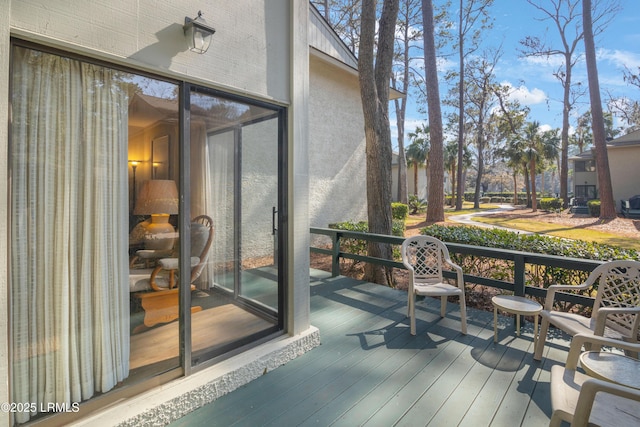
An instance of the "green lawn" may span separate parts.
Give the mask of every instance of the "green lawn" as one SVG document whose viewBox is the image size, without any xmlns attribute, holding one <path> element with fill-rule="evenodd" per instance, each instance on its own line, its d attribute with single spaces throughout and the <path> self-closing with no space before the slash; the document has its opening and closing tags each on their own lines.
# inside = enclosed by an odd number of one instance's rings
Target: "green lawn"
<svg viewBox="0 0 640 427">
<path fill-rule="evenodd" d="M 554 236 L 569 239 L 586 241 L 609 245 L 626 249 L 632 249 L 640 251 L 640 239 L 635 239 L 610 233 L 583 228 L 539 221 L 533 221 L 529 219 L 509 218 L 500 218 L 489 215 L 487 216 L 477 216 L 473 217 L 474 221 L 500 226 L 512 229 Z M 479 209 L 473 209 L 473 203 L 465 202 L 462 210 L 456 211 L 452 208 L 445 206 L 445 219 L 454 215 L 462 215 L 490 210 L 498 208 L 500 206 L 489 204 L 481 204 Z M 425 213 L 407 218 L 406 223 L 408 227 L 414 226 L 425 221 Z"/>
<path fill-rule="evenodd" d="M 545 234 L 568 239 L 588 241 L 614 246 L 622 248 L 640 250 L 640 242 L 636 239 L 628 238 L 613 234 L 604 232 L 577 227 L 571 227 L 566 225 L 534 221 L 528 219 L 508 218 L 501 218 L 489 216 L 478 216 L 473 218 L 474 221 L 520 230 L 541 234 Z"/>
<path fill-rule="evenodd" d="M 481 204 L 479 209 L 473 209 L 473 202 L 464 202 L 462 210 L 456 211 L 452 208 L 446 205 L 444 209 L 445 217 L 445 221 L 449 216 L 456 215 L 462 215 L 490 210 L 499 208 L 499 205 L 487 204 Z M 421 222 L 424 222 L 426 217 L 426 212 L 418 215 L 414 215 L 407 218 L 405 222 L 407 226 L 412 226 Z"/>
<path fill-rule="evenodd" d="M 456 215 L 464 215 L 474 213 L 481 212 L 489 210 L 498 209 L 499 207 L 498 205 L 490 204 L 481 204 L 479 209 L 473 209 L 473 203 L 469 202 L 464 202 L 461 210 L 457 211 L 453 208 L 449 207 L 445 207 L 445 217 Z"/>
</svg>

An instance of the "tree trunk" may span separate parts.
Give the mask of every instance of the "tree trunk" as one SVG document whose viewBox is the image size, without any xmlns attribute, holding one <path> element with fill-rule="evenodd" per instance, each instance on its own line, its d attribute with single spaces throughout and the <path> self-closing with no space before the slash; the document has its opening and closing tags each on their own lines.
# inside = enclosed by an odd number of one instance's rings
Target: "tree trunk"
<svg viewBox="0 0 640 427">
<path fill-rule="evenodd" d="M 457 170 L 456 166 L 457 162 L 455 161 L 454 161 L 451 168 L 450 174 L 452 195 L 450 205 L 451 207 L 455 206 L 456 196 L 456 170 Z"/>
<path fill-rule="evenodd" d="M 484 133 L 483 131 L 484 123 L 482 111 L 479 115 L 478 124 L 478 134 L 477 138 L 478 156 L 478 163 L 474 199 L 474 209 L 479 209 L 479 203 L 482 178 L 484 171 L 484 157 L 483 153 L 484 149 Z"/>
<path fill-rule="evenodd" d="M 442 117 L 440 107 L 440 99 L 437 72 L 437 63 L 435 43 L 435 30 L 432 0 L 422 0 L 422 8 L 424 35 L 424 46 L 426 85 L 430 136 L 430 145 L 428 175 L 428 200 L 426 222 L 437 222 L 444 221 L 444 151 Z"/>
<path fill-rule="evenodd" d="M 601 101 L 597 67 L 596 63 L 595 46 L 593 34 L 591 10 L 591 0 L 583 0 L 583 18 L 585 53 L 589 86 L 590 100 L 592 115 L 592 128 L 596 162 L 600 203 L 600 219 L 611 219 L 617 216 L 615 209 L 606 144 L 605 124 Z"/>
<path fill-rule="evenodd" d="M 518 198 L 517 179 L 517 172 L 515 169 L 513 173 L 514 191 L 514 199 L 513 203 L 515 207 L 518 203 Z"/>
<path fill-rule="evenodd" d="M 458 156 L 457 160 L 458 164 L 457 175 L 457 180 L 458 178 L 455 210 L 461 210 L 463 205 L 464 187 L 463 171 L 464 161 L 463 155 L 464 143 L 464 51 L 463 18 L 463 0 L 460 0 L 459 5 L 460 9 L 458 37 L 459 69 L 459 86 L 458 101 L 459 105 L 458 136 Z M 423 1 L 423 11 L 425 2 Z"/>
<path fill-rule="evenodd" d="M 535 174 L 536 168 L 536 161 L 534 156 L 531 160 L 530 174 L 531 176 L 531 204 L 532 210 L 533 212 L 537 212 L 537 195 Z"/>
<path fill-rule="evenodd" d="M 404 121 L 406 106 L 406 102 L 403 100 L 395 100 L 395 101 L 398 135 L 398 164 L 397 187 L 397 198 L 398 202 L 406 204 L 408 203 L 407 179 L 407 165 L 404 147 Z"/>
<path fill-rule="evenodd" d="M 391 201 L 391 140 L 388 107 L 395 24 L 398 11 L 399 0 L 385 0 L 379 24 L 378 50 L 374 56 L 376 25 L 376 0 L 363 0 L 362 4 L 360 45 L 358 62 L 360 87 L 365 127 L 367 172 L 367 196 L 368 228 L 370 233 L 392 235 Z M 390 269 L 377 265 L 366 263 L 364 280 L 392 285 Z M 392 259 L 392 251 L 389 244 L 370 242 L 368 246 L 368 255 L 375 258 Z"/>
<path fill-rule="evenodd" d="M 565 55 L 565 76 L 563 98 L 562 125 L 561 136 L 561 151 L 560 174 L 560 197 L 563 201 L 563 206 L 565 209 L 568 205 L 568 158 L 569 136 L 569 114 L 571 106 L 570 100 L 571 90 L 572 70 L 571 53 L 567 52 Z"/>
<path fill-rule="evenodd" d="M 526 193 L 526 203 L 527 207 L 530 207 L 531 199 L 531 191 L 529 173 L 529 169 L 526 163 L 523 165 L 523 169 L 524 173 L 523 174 Z"/>
</svg>

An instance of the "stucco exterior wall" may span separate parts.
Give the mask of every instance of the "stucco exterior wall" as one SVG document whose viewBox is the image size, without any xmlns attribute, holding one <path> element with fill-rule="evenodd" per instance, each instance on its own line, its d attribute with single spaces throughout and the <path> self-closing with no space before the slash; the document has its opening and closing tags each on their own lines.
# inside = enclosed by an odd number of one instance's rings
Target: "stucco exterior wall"
<svg viewBox="0 0 640 427">
<path fill-rule="evenodd" d="M 286 48 L 290 43 L 289 0 L 271 0 L 257 3 L 250 0 L 223 1 L 167 0 L 56 1 L 44 0 L 13 0 L 5 10 L 10 10 L 12 32 L 20 37 L 96 57 L 101 57 L 139 68 L 144 68 L 171 76 L 175 75 L 211 86 L 220 87 L 240 93 L 247 93 L 282 102 L 289 102 L 290 50 Z M 216 29 L 210 48 L 204 55 L 188 51 L 182 28 L 185 16 L 195 17 L 200 9 L 209 25 Z"/>
<path fill-rule="evenodd" d="M 167 0 L 56 1 L 46 0 L 0 0 L 0 120 L 6 126 L 0 126 L 0 168 L 7 177 L 8 129 L 9 116 L 10 36 L 97 59 L 250 97 L 275 102 L 288 107 L 288 156 L 289 234 L 287 284 L 288 288 L 287 325 L 291 343 L 297 355 L 319 344 L 319 332 L 309 325 L 308 257 L 309 253 L 308 187 L 309 171 L 307 145 L 308 125 L 308 2 L 304 0 L 271 0 L 259 2 L 249 0 L 223 1 L 182 0 L 178 2 Z M 206 21 L 217 30 L 208 52 L 202 55 L 188 51 L 182 29 L 185 16 L 193 17 L 202 10 Z M 0 303 L 6 313 L 0 317 L 0 342 L 9 343 L 7 268 L 9 255 L 6 238 L 0 240 Z M 0 345 L 0 402 L 9 402 L 8 347 Z M 3 236 L 8 236 L 8 185 L 0 186 L 2 194 L 0 205 L 0 230 Z M 213 383 L 219 375 L 204 371 L 188 377 L 186 383 Z M 251 357 L 263 362 L 272 355 L 264 345 L 253 350 Z M 137 409 L 128 407 L 124 401 L 110 406 L 114 413 L 126 407 L 130 414 L 135 414 Z M 10 425 L 10 413 L 0 413 L 0 427 Z M 164 404 L 153 399 L 145 401 L 149 408 Z M 244 354 L 236 357 L 245 366 L 251 363 Z M 252 379 L 242 374 L 242 383 Z M 168 385 L 149 392 L 163 391 Z M 181 392 L 189 393 L 190 384 Z M 277 365 L 284 361 L 275 359 Z"/>
<path fill-rule="evenodd" d="M 0 347 L 0 403 L 10 401 L 8 388 L 9 376 L 9 349 L 7 343 L 9 342 L 8 325 L 9 310 L 8 291 L 8 237 L 9 233 L 8 208 L 6 201 L 8 200 L 8 185 L 0 185 L 0 218 L 5 219 L 0 222 L 0 234 L 6 238 L 0 239 L 0 307 L 4 308 L 3 313 L 0 317 L 0 342 L 4 343 Z M 0 0 L 0 123 L 4 123 L 0 128 L 0 170 L 4 173 L 3 177 L 8 178 L 8 133 L 9 113 L 8 90 L 10 73 L 9 72 L 9 55 L 10 49 L 9 45 L 10 27 L 11 0 Z M 0 426 L 10 426 L 10 412 L 0 412 Z"/>
<path fill-rule="evenodd" d="M 310 61 L 309 143 L 310 205 L 310 225 L 317 227 L 326 227 L 329 223 L 351 220 L 366 220 L 366 168 L 364 124 L 357 76 L 344 70 L 329 64 L 312 55 Z"/>
<path fill-rule="evenodd" d="M 608 154 L 613 191 L 614 201 L 616 205 L 616 210 L 621 211 L 620 200 L 622 199 L 626 200 L 635 195 L 640 194 L 640 173 L 638 173 L 638 161 L 640 158 L 640 145 L 625 147 L 613 147 L 608 150 Z"/>
</svg>

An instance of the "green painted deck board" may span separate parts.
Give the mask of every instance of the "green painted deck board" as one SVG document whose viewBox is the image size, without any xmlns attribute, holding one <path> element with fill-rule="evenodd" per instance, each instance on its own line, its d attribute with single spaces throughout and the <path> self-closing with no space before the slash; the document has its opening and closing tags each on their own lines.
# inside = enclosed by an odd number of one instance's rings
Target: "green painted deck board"
<svg viewBox="0 0 640 427">
<path fill-rule="evenodd" d="M 423 425 L 518 425 L 535 426 L 548 424 L 550 413 L 549 390 L 549 370 L 551 365 L 565 362 L 568 345 L 565 336 L 551 335 L 551 345 L 545 348 L 545 358 L 542 363 L 533 361 L 532 325 L 526 321 L 521 337 L 516 337 L 512 317 L 500 316 L 499 321 L 499 343 L 493 343 L 493 313 L 468 309 L 468 336 L 460 334 L 459 309 L 457 303 L 448 303 L 447 317 L 439 318 L 439 300 L 427 299 L 417 304 L 417 336 L 410 336 L 406 314 L 406 293 L 396 290 L 343 277 L 331 278 L 315 271 L 311 285 L 311 323 L 320 329 L 321 346 L 173 423 L 174 426 L 245 426 L 268 425 L 288 426 Z"/>
</svg>

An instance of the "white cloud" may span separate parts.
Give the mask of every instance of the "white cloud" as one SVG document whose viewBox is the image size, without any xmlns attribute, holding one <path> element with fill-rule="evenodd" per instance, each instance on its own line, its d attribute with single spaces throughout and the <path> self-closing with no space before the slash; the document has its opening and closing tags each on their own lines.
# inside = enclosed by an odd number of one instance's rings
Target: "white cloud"
<svg viewBox="0 0 640 427">
<path fill-rule="evenodd" d="M 423 119 L 411 118 L 406 118 L 405 121 L 405 135 L 409 133 L 410 132 L 414 132 L 418 126 L 422 126 L 426 124 L 427 124 L 427 120 Z"/>
<path fill-rule="evenodd" d="M 549 131 L 553 129 L 549 124 L 541 124 L 539 128 L 539 133 L 543 133 Z"/>
<path fill-rule="evenodd" d="M 529 65 L 533 66 L 537 68 L 543 67 L 547 67 L 557 69 L 560 67 L 564 67 L 564 57 L 560 55 L 553 55 L 549 56 L 530 56 L 519 59 L 523 61 Z"/>
<path fill-rule="evenodd" d="M 509 98 L 519 102 L 523 105 L 532 105 L 539 104 L 543 103 L 547 101 L 548 97 L 544 91 L 540 89 L 536 88 L 530 89 L 523 85 L 517 87 L 513 87 L 510 82 L 503 82 L 503 84 L 508 86 L 512 89 L 509 94 Z"/>
<path fill-rule="evenodd" d="M 599 60 L 605 60 L 611 62 L 615 66 L 621 69 L 627 68 L 634 70 L 640 66 L 640 57 L 639 53 L 620 50 L 603 49 L 598 50 L 597 56 Z"/>
</svg>

